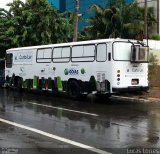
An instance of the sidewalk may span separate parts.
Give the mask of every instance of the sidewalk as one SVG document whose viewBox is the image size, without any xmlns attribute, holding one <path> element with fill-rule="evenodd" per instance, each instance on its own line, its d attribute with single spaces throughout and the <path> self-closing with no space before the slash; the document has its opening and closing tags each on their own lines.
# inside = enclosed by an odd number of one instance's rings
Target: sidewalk
<svg viewBox="0 0 160 154">
<path fill-rule="evenodd" d="M 144 92 L 140 94 L 141 93 L 134 93 L 130 94 L 130 93 L 118 95 L 113 95 L 111 99 L 116 100 L 128 101 L 135 102 L 145 102 L 143 103 L 147 102 L 156 103 L 160 103 L 160 87 L 152 87 L 148 92 Z"/>
</svg>

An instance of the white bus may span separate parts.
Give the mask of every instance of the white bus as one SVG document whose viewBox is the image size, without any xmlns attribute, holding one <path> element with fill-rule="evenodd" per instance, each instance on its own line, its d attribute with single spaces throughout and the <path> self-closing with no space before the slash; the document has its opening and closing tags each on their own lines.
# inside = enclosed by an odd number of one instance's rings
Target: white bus
<svg viewBox="0 0 160 154">
<path fill-rule="evenodd" d="M 119 92 L 138 91 L 136 90 L 144 91 L 148 90 L 148 62 L 149 48 L 141 42 L 135 40 L 117 39 L 102 39 L 100 40 L 94 40 L 88 41 L 67 43 L 36 46 L 10 49 L 6 51 L 6 55 L 5 78 L 7 84 L 11 87 L 16 87 L 20 89 L 41 90 L 56 92 L 67 92 L 71 98 L 78 98 L 81 94 L 85 94 L 92 93 L 99 95 L 100 94 L 110 95 L 113 93 Z"/>
</svg>

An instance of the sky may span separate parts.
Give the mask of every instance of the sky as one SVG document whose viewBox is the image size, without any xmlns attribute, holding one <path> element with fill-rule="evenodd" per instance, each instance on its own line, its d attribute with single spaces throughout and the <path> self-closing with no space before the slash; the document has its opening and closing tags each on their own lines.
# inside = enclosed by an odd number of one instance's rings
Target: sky
<svg viewBox="0 0 160 154">
<path fill-rule="evenodd" d="M 0 0 L 0 8 L 4 8 L 4 9 L 8 10 L 8 7 L 5 5 L 8 3 L 13 2 L 13 0 Z M 24 2 L 26 1 L 24 0 L 20 0 Z"/>
</svg>

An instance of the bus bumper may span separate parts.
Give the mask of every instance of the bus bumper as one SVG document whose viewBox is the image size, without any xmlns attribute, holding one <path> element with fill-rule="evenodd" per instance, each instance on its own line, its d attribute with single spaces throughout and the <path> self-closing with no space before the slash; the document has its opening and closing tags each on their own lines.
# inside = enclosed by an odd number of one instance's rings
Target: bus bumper
<svg viewBox="0 0 160 154">
<path fill-rule="evenodd" d="M 115 92 L 130 92 L 143 91 L 148 91 L 149 89 L 149 87 L 147 86 L 143 87 L 145 86 L 141 87 L 143 86 L 134 86 L 136 87 L 131 86 L 133 87 L 121 88 L 112 88 L 112 91 Z"/>
</svg>

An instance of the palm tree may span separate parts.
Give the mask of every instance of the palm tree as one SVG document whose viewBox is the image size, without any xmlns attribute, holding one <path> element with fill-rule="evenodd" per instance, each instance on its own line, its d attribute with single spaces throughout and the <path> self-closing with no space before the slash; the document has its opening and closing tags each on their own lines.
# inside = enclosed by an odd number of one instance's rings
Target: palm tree
<svg viewBox="0 0 160 154">
<path fill-rule="evenodd" d="M 95 12 L 95 16 L 87 19 L 86 21 L 91 24 L 89 25 L 91 26 L 88 26 L 84 27 L 84 31 L 88 31 L 89 33 L 88 32 L 88 37 L 93 38 L 102 38 L 111 37 L 109 36 L 113 33 L 112 20 L 114 15 L 116 15 L 116 11 L 117 11 L 115 7 L 104 9 L 100 6 L 95 4 L 93 5 L 89 8 L 89 11 L 93 11 Z"/>
<path fill-rule="evenodd" d="M 136 38 L 141 33 L 143 37 L 144 17 L 144 9 L 138 6 L 138 4 L 136 1 L 133 3 L 128 5 L 123 3 L 123 0 L 122 3 L 119 3 L 119 7 L 113 6 L 112 5 L 108 7 L 104 8 L 98 5 L 93 4 L 95 5 L 90 6 L 89 11 L 94 12 L 95 12 L 95 16 L 92 17 L 87 19 L 87 22 L 91 25 L 89 26 L 84 27 L 84 32 L 87 38 L 87 39 L 104 38 L 114 37 L 129 38 Z M 152 24 L 156 22 L 155 17 L 153 12 L 153 8 L 147 8 L 151 11 L 148 11 L 149 15 L 148 16 L 149 26 L 154 25 Z"/>
</svg>

